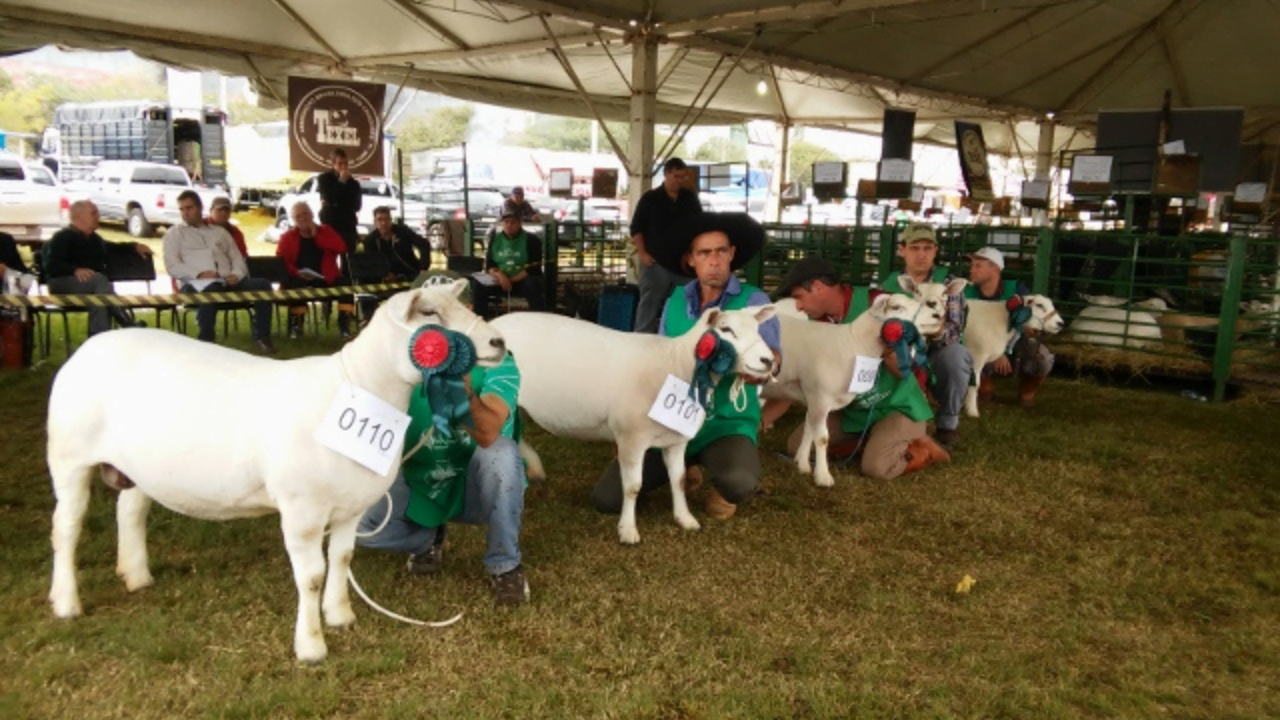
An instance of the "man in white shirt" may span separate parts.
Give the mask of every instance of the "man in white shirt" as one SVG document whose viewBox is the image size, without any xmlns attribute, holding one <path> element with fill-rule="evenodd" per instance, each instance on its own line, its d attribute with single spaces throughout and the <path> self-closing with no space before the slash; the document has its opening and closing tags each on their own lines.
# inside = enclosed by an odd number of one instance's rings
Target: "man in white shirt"
<svg viewBox="0 0 1280 720">
<path fill-rule="evenodd" d="M 249 278 L 246 264 L 229 234 L 222 227 L 204 224 L 202 200 L 196 192 L 187 189 L 178 196 L 178 206 L 184 222 L 170 228 L 163 238 L 163 252 L 166 268 L 184 294 L 211 291 L 273 291 L 271 283 L 265 279 Z M 253 339 L 258 350 L 263 354 L 273 354 L 277 351 L 270 338 L 272 302 L 265 300 L 253 302 Z M 197 313 L 200 341 L 215 342 L 217 303 L 206 303 L 199 306 Z"/>
</svg>

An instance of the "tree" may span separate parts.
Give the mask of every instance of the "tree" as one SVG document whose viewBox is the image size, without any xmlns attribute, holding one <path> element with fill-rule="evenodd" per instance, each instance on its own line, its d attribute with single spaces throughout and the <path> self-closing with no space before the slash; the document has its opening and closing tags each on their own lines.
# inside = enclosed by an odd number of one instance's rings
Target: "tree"
<svg viewBox="0 0 1280 720">
<path fill-rule="evenodd" d="M 591 122 L 584 119 L 576 118 L 546 116 L 537 119 L 523 130 L 509 135 L 505 140 L 508 144 L 549 150 L 583 152 L 589 152 L 591 147 Z"/>
<path fill-rule="evenodd" d="M 813 162 L 830 161 L 841 161 L 842 158 L 830 150 L 820 145 L 805 141 L 800 141 L 790 144 L 787 182 L 799 182 L 812 187 L 812 166 Z"/>
<path fill-rule="evenodd" d="M 721 137 L 713 137 L 705 141 L 693 152 L 692 160 L 707 161 L 724 163 L 735 162 L 745 162 L 747 158 L 746 148 L 733 143 L 729 138 Z"/>
<path fill-rule="evenodd" d="M 426 114 L 407 118 L 397 124 L 395 131 L 397 148 L 406 153 L 424 150 L 453 147 L 465 141 L 469 137 L 470 124 L 476 108 L 470 103 L 439 108 Z"/>
</svg>

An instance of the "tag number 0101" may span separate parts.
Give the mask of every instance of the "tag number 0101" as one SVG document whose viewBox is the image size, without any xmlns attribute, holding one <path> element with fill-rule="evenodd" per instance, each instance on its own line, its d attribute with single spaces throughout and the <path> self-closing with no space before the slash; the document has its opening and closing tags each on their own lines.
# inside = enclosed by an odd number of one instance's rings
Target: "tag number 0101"
<svg viewBox="0 0 1280 720">
<path fill-rule="evenodd" d="M 345 408 L 339 417 L 338 422 L 339 428 L 346 433 L 354 430 L 357 439 L 363 439 L 367 430 L 369 446 L 377 446 L 383 453 L 391 450 L 395 435 L 391 429 L 383 427 L 381 423 L 370 424 L 370 419 L 366 417 L 359 417 L 356 411 L 351 408 Z"/>
<path fill-rule="evenodd" d="M 698 405 L 687 397 L 678 399 L 674 394 L 668 393 L 663 400 L 663 406 L 668 410 L 675 410 L 678 415 L 682 416 L 686 420 L 692 420 L 697 413 Z"/>
</svg>

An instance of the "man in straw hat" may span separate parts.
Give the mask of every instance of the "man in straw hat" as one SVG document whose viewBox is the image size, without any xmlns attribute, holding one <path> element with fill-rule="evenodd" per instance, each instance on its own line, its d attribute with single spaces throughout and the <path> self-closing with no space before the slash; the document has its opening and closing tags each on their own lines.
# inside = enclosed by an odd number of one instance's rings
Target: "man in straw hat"
<svg viewBox="0 0 1280 720">
<path fill-rule="evenodd" d="M 708 307 L 729 310 L 768 305 L 769 297 L 758 288 L 738 280 L 733 272 L 748 263 L 763 248 L 764 232 L 759 223 L 742 213 L 705 213 L 689 217 L 674 226 L 663 244 L 651 249 L 655 262 L 673 274 L 697 279 L 671 292 L 660 319 L 660 334 L 674 338 L 690 330 Z M 718 519 L 726 519 L 734 514 L 737 504 L 749 498 L 759 486 L 761 464 L 756 443 L 761 417 L 759 396 L 754 387 L 734 388 L 736 378 L 726 375 L 714 388 L 709 416 L 686 449 L 686 462 L 694 479 L 701 474 L 695 466 L 704 467 L 713 487 L 707 501 L 707 513 Z M 593 493 L 593 502 L 600 512 L 619 513 L 623 503 L 620 465 L 615 459 L 601 476 Z M 669 484 L 661 454 L 652 450 L 645 455 L 641 492 Z M 781 360 L 780 326 L 774 317 L 760 324 L 759 333 L 773 351 L 775 372 Z"/>
</svg>

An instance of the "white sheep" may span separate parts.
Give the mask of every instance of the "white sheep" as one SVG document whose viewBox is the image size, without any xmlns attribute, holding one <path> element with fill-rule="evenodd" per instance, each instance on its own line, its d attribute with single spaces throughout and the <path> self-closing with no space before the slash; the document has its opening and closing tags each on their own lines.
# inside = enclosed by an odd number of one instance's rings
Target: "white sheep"
<svg viewBox="0 0 1280 720">
<path fill-rule="evenodd" d="M 880 358 L 885 348 L 880 338 L 880 330 L 885 321 L 893 318 L 912 321 L 923 336 L 927 337 L 941 331 L 944 322 L 946 285 L 925 282 L 918 287 L 910 278 L 904 277 L 899 281 L 903 289 L 921 293 L 922 300 L 911 296 L 886 294 L 878 296 L 868 310 L 851 323 L 838 325 L 801 319 L 789 314 L 780 315 L 783 362 L 776 381 L 765 386 L 763 397 L 767 399 L 786 400 L 804 403 L 807 408 L 800 444 L 795 459 L 799 472 L 807 474 L 812 470 L 816 485 L 827 487 L 834 484 L 827 457 L 829 435 L 827 415 L 846 406 L 857 397 L 849 391 L 857 356 Z M 812 467 L 809 460 L 816 447 L 816 461 Z"/>
<path fill-rule="evenodd" d="M 984 367 L 1005 354 L 1009 343 L 1015 338 L 1015 332 L 1008 327 L 1009 313 L 1005 300 L 990 300 L 968 299 L 963 343 L 972 355 L 976 383 Z M 1052 334 L 1058 333 L 1063 328 L 1063 321 L 1049 298 L 1041 295 L 1028 295 L 1022 301 L 1032 314 L 1022 329 Z M 978 417 L 978 385 L 972 383 L 965 394 L 965 413 L 971 417 Z"/>
<path fill-rule="evenodd" d="M 1118 307 L 1112 303 L 1117 300 L 1123 304 L 1125 300 L 1103 296 L 1083 296 L 1089 301 L 1097 303 L 1085 307 L 1068 326 L 1066 333 L 1073 342 L 1130 349 L 1159 347 L 1163 341 L 1160 326 L 1151 311 L 1161 312 L 1168 309 L 1165 301 L 1159 298 L 1152 298 L 1132 304 L 1130 308 Z"/>
<path fill-rule="evenodd" d="M 623 486 L 623 505 L 618 527 L 622 544 L 636 544 L 640 540 L 635 517 L 636 499 L 641 487 L 643 457 L 647 448 L 660 448 L 668 471 L 675 519 L 682 528 L 693 531 L 701 527 L 688 508 L 684 492 L 685 454 L 689 439 L 649 418 L 649 410 L 670 374 L 688 382 L 694 374 L 697 341 L 710 328 L 737 350 L 736 373 L 759 380 L 769 376 L 773 368 L 773 355 L 759 333 L 759 324 L 775 316 L 774 306 L 766 305 L 737 310 L 708 309 L 690 331 L 677 337 L 621 332 L 578 320 L 545 313 L 514 313 L 493 321 L 519 363 L 522 381 L 519 403 L 541 427 L 556 436 L 588 440 L 607 440 L 616 442 Z M 540 461 L 527 443 L 523 450 L 530 463 L 529 477 L 545 476 Z M 755 392 L 755 387 L 745 386 L 742 392 Z"/>
<path fill-rule="evenodd" d="M 47 458 L 57 502 L 53 517 L 54 568 L 50 598 L 55 615 L 66 619 L 82 613 L 76 577 L 76 550 L 89 498 L 93 470 L 100 468 L 105 482 L 119 490 L 117 573 L 131 592 L 152 584 L 146 545 L 146 518 L 152 499 L 179 513 L 212 521 L 278 513 L 299 596 L 294 648 L 299 661 L 318 662 L 328 654 L 320 622 L 322 582 L 324 620 L 332 628 L 354 623 L 346 582 L 359 518 L 389 487 L 399 466 L 399 446 L 389 470 L 381 475 L 320 444 L 314 437 L 341 384 L 349 382 L 403 411 L 422 376 L 409 361 L 410 335 L 423 324 L 436 324 L 468 334 L 475 344 L 480 365 L 494 366 L 506 352 L 501 338 L 456 298 L 468 285 L 463 279 L 451 285 L 405 292 L 388 299 L 357 338 L 333 355 L 282 361 L 262 358 L 159 330 L 129 329 L 94 336 L 57 373 L 49 402 Z M 326 527 L 330 533 L 327 578 L 323 542 Z"/>
</svg>

